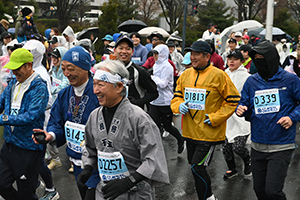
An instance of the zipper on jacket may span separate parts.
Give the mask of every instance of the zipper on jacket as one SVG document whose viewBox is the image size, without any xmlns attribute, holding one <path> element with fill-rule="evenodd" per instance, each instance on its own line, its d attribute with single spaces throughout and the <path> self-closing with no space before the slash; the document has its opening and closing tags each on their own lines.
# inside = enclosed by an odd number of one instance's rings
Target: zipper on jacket
<svg viewBox="0 0 300 200">
<path fill-rule="evenodd" d="M 197 70 L 198 75 L 197 76 L 196 80 L 194 84 L 195 87 L 197 82 L 197 81 L 199 77 L 199 71 Z"/>
</svg>

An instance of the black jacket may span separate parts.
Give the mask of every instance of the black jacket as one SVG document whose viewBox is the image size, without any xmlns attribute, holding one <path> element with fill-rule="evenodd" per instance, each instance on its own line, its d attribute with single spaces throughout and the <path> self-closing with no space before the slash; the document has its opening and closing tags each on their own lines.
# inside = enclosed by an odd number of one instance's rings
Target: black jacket
<svg viewBox="0 0 300 200">
<path fill-rule="evenodd" d="M 128 97 L 131 102 L 132 103 L 141 107 L 142 108 L 144 108 L 144 105 L 149 103 L 158 97 L 157 85 L 155 83 L 151 78 L 147 71 L 145 70 L 141 67 L 131 62 L 129 63 L 128 63 L 126 67 L 129 72 L 130 75 L 129 80 L 129 88 Z"/>
</svg>

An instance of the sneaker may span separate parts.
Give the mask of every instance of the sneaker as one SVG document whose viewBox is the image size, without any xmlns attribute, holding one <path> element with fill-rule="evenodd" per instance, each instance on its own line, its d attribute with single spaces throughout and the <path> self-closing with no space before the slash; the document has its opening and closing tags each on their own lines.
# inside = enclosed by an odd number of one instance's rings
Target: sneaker
<svg viewBox="0 0 300 200">
<path fill-rule="evenodd" d="M 50 161 L 52 158 L 49 152 L 46 150 L 45 155 L 45 159 L 48 161 Z"/>
<path fill-rule="evenodd" d="M 162 137 L 164 137 L 165 138 L 169 136 L 169 132 L 165 131 L 164 131 L 162 135 Z"/>
<path fill-rule="evenodd" d="M 226 171 L 225 176 L 224 174 L 224 179 L 229 179 L 234 177 L 238 175 L 237 171 L 235 168 L 234 170 L 230 170 Z"/>
<path fill-rule="evenodd" d="M 207 198 L 206 200 L 218 200 L 214 195 L 213 193 L 213 195 Z"/>
<path fill-rule="evenodd" d="M 55 159 L 53 159 L 51 160 L 49 165 L 48 166 L 49 169 L 52 170 L 62 167 L 62 164 L 59 158 Z"/>
<path fill-rule="evenodd" d="M 244 171 L 244 175 L 247 177 L 251 177 L 252 176 L 252 172 L 250 160 L 246 165 L 245 163 Z"/>
<path fill-rule="evenodd" d="M 71 163 L 71 166 L 68 171 L 69 173 L 73 173 L 74 171 L 73 165 Z"/>
<path fill-rule="evenodd" d="M 55 191 L 49 192 L 50 191 L 45 191 L 44 195 L 38 200 L 58 200 L 60 196 L 59 195 L 59 194 L 56 190 L 55 188 Z"/>
</svg>

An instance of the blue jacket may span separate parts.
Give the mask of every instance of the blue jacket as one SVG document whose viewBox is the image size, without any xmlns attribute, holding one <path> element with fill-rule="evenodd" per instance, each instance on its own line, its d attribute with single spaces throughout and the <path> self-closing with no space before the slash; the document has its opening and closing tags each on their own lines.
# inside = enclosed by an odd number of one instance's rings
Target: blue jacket
<svg viewBox="0 0 300 200">
<path fill-rule="evenodd" d="M 137 65 L 141 66 L 146 62 L 147 58 L 148 51 L 145 46 L 144 46 L 140 44 L 138 46 L 134 47 L 134 52 L 131 58 L 131 61 Z M 135 61 L 134 62 L 134 58 L 140 58 L 140 61 L 139 62 Z"/>
<path fill-rule="evenodd" d="M 300 122 L 300 106 L 298 102 L 300 102 L 300 82 L 299 78 L 295 75 L 285 71 L 284 71 L 280 66 L 277 72 L 272 78 L 270 78 L 267 82 L 261 78 L 261 76 L 257 73 L 249 77 L 245 83 L 241 95 L 241 99 L 238 105 L 243 105 L 248 107 L 248 111 L 244 113 L 244 116 L 251 112 L 251 140 L 254 142 L 264 144 L 290 144 L 295 142 L 296 125 L 299 120 Z M 275 88 L 279 90 L 280 108 L 279 112 L 270 113 L 262 114 L 255 114 L 254 104 L 255 98 L 255 91 L 260 90 L 271 89 Z M 288 129 L 283 128 L 280 124 L 277 124 L 277 122 L 280 118 L 285 116 L 289 116 L 293 122 L 293 125 Z"/>
<path fill-rule="evenodd" d="M 43 150 L 44 145 L 38 145 L 33 142 L 32 136 L 34 128 L 43 129 L 43 126 L 45 118 L 45 111 L 48 101 L 49 95 L 46 82 L 39 76 L 41 75 L 37 75 L 31 83 L 27 91 L 24 93 L 18 115 L 10 115 L 11 101 L 11 94 L 17 80 L 13 78 L 0 97 L 0 112 L 4 112 L 5 115 L 8 115 L 8 120 L 3 122 L 2 117 L 4 115 L 0 115 L 0 125 L 4 125 L 4 140 L 8 143 L 19 147 L 23 149 L 32 150 Z M 10 126 L 14 126 L 14 130 L 12 131 Z"/>
<path fill-rule="evenodd" d="M 80 102 L 77 116 L 73 117 L 73 113 L 74 103 L 70 103 L 72 98 L 74 98 L 74 93 L 73 86 L 69 85 L 69 86 L 61 90 L 58 94 L 58 96 L 53 105 L 52 108 L 47 128 L 47 132 L 54 132 L 56 136 L 56 143 L 58 147 L 63 146 L 66 142 L 65 131 L 64 126 L 66 121 L 69 121 L 85 125 L 88 119 L 90 114 L 95 108 L 99 107 L 99 102 L 96 95 L 93 92 L 93 79 L 94 78 L 90 77 Z M 67 146 L 66 152 L 67 150 L 67 155 L 75 159 L 81 159 L 81 153 L 77 153 L 68 147 Z"/>
</svg>

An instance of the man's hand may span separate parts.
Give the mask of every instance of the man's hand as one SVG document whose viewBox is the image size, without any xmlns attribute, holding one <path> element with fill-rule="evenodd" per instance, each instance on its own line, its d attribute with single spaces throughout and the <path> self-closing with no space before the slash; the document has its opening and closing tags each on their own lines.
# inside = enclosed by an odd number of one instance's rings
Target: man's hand
<svg viewBox="0 0 300 200">
<path fill-rule="evenodd" d="M 33 132 L 44 132 L 46 136 L 45 140 L 49 142 L 51 142 L 53 138 L 51 134 L 50 134 L 44 130 L 38 129 L 33 129 Z M 32 133 L 32 138 L 35 143 L 38 144 L 39 144 L 35 138 L 33 134 Z"/>
<path fill-rule="evenodd" d="M 181 103 L 179 107 L 179 112 L 184 115 L 189 111 L 188 103 L 190 102 L 184 102 L 182 103 Z"/>
<path fill-rule="evenodd" d="M 236 114 L 241 117 L 244 113 L 244 112 L 248 110 L 247 106 L 239 105 L 236 111 Z"/>
<path fill-rule="evenodd" d="M 280 118 L 277 123 L 278 124 L 280 124 L 283 128 L 287 129 L 291 127 L 293 123 L 291 119 L 289 118 L 291 117 L 286 116 L 281 118 Z"/>
</svg>

